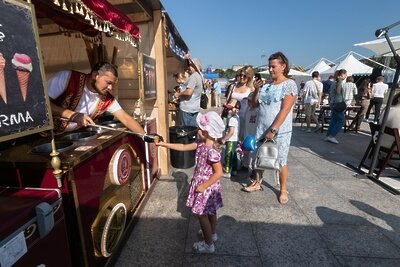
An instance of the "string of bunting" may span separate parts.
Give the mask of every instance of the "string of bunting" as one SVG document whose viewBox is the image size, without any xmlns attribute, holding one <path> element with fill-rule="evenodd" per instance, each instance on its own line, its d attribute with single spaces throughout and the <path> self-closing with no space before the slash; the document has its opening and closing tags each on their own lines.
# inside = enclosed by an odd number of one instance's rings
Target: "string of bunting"
<svg viewBox="0 0 400 267">
<path fill-rule="evenodd" d="M 104 32 L 107 36 L 114 36 L 118 40 L 122 41 L 129 42 L 132 46 L 137 47 L 139 41 L 132 37 L 130 33 L 122 32 L 109 21 L 105 21 L 101 19 L 92 11 L 80 0 L 51 0 L 55 6 L 60 8 L 64 11 L 69 13 L 73 15 L 74 14 L 82 16 L 87 21 L 92 25 L 94 29 L 100 32 Z"/>
</svg>

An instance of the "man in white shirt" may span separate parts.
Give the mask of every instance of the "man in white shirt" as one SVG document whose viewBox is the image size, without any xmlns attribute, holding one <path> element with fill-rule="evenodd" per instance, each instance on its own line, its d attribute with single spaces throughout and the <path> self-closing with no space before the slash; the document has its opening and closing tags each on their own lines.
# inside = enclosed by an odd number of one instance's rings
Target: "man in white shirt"
<svg viewBox="0 0 400 267">
<path fill-rule="evenodd" d="M 320 78 L 318 70 L 312 73 L 312 80 L 305 82 L 303 97 L 304 101 L 305 117 L 306 115 L 307 132 L 311 132 L 310 123 L 311 125 L 311 117 L 313 118 L 316 124 L 315 131 L 318 131 L 321 127 L 318 121 L 318 118 L 315 113 L 317 106 L 319 107 L 321 100 L 323 85 L 319 80 Z"/>
<path fill-rule="evenodd" d="M 373 84 L 372 89 L 373 100 L 371 101 L 366 114 L 366 119 L 368 119 L 372 108 L 374 105 L 374 122 L 378 123 L 379 121 L 380 114 L 383 101 L 384 97 L 388 90 L 388 85 L 384 83 L 383 84 L 384 78 L 383 76 L 378 76 L 376 82 L 377 80 L 377 82 Z"/>
<path fill-rule="evenodd" d="M 74 130 L 86 126 L 95 124 L 94 120 L 100 116 L 103 112 L 107 111 L 111 113 L 123 124 L 132 131 L 141 134 L 145 137 L 145 132 L 141 125 L 122 109 L 118 102 L 110 92 L 111 92 L 118 79 L 118 75 L 116 67 L 110 63 L 102 62 L 95 65 L 89 74 L 73 71 L 60 71 L 48 80 L 47 84 L 48 92 L 51 102 L 52 115 L 55 116 L 54 128 L 55 132 L 61 132 Z"/>
</svg>

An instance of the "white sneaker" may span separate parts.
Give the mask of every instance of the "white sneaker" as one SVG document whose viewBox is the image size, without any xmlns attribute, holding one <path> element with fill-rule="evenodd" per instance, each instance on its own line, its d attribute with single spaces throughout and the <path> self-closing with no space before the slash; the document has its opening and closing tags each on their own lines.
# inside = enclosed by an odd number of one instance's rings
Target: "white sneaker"
<svg viewBox="0 0 400 267">
<path fill-rule="evenodd" d="M 231 173 L 223 173 L 223 177 L 228 178 L 232 177 L 231 176 Z"/>
<path fill-rule="evenodd" d="M 328 136 L 326 140 L 329 142 L 336 144 L 338 144 L 339 143 L 337 139 L 335 137 L 329 136 Z"/>
<path fill-rule="evenodd" d="M 217 233 L 213 233 L 215 234 L 212 234 L 212 241 L 215 242 L 219 239 L 218 238 Z M 199 238 L 204 239 L 204 237 L 203 233 L 201 229 L 199 229 L 198 234 Z"/>
<path fill-rule="evenodd" d="M 213 253 L 215 252 L 215 248 L 214 244 L 209 245 L 204 242 L 206 241 L 201 241 L 194 243 L 192 247 L 195 252 L 198 253 Z"/>
</svg>

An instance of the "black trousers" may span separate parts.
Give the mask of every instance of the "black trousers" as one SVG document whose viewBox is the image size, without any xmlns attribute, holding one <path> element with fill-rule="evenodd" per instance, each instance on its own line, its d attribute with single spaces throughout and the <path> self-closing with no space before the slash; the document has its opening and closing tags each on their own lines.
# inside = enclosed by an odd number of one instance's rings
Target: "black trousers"
<svg viewBox="0 0 400 267">
<path fill-rule="evenodd" d="M 374 107 L 374 120 L 375 122 L 379 122 L 379 120 L 381 109 L 383 102 L 383 98 L 374 97 L 370 103 L 370 104 L 366 113 L 366 119 L 368 119 L 371 111 L 372 107 Z"/>
</svg>

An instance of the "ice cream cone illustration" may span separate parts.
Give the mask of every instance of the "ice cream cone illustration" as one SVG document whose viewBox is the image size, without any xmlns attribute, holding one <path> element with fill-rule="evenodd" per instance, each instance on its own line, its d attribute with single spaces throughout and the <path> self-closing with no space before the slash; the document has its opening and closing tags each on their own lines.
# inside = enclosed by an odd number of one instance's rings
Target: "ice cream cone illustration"
<svg viewBox="0 0 400 267">
<path fill-rule="evenodd" d="M 12 64 L 16 72 L 19 83 L 20 90 L 23 98 L 24 103 L 26 101 L 28 84 L 30 74 L 32 70 L 32 66 L 31 59 L 28 55 L 15 53 L 12 60 Z"/>
<path fill-rule="evenodd" d="M 5 60 L 1 52 L 0 54 L 0 95 L 4 102 L 7 104 L 7 97 L 5 83 L 5 77 L 4 70 L 6 61 Z"/>
</svg>

